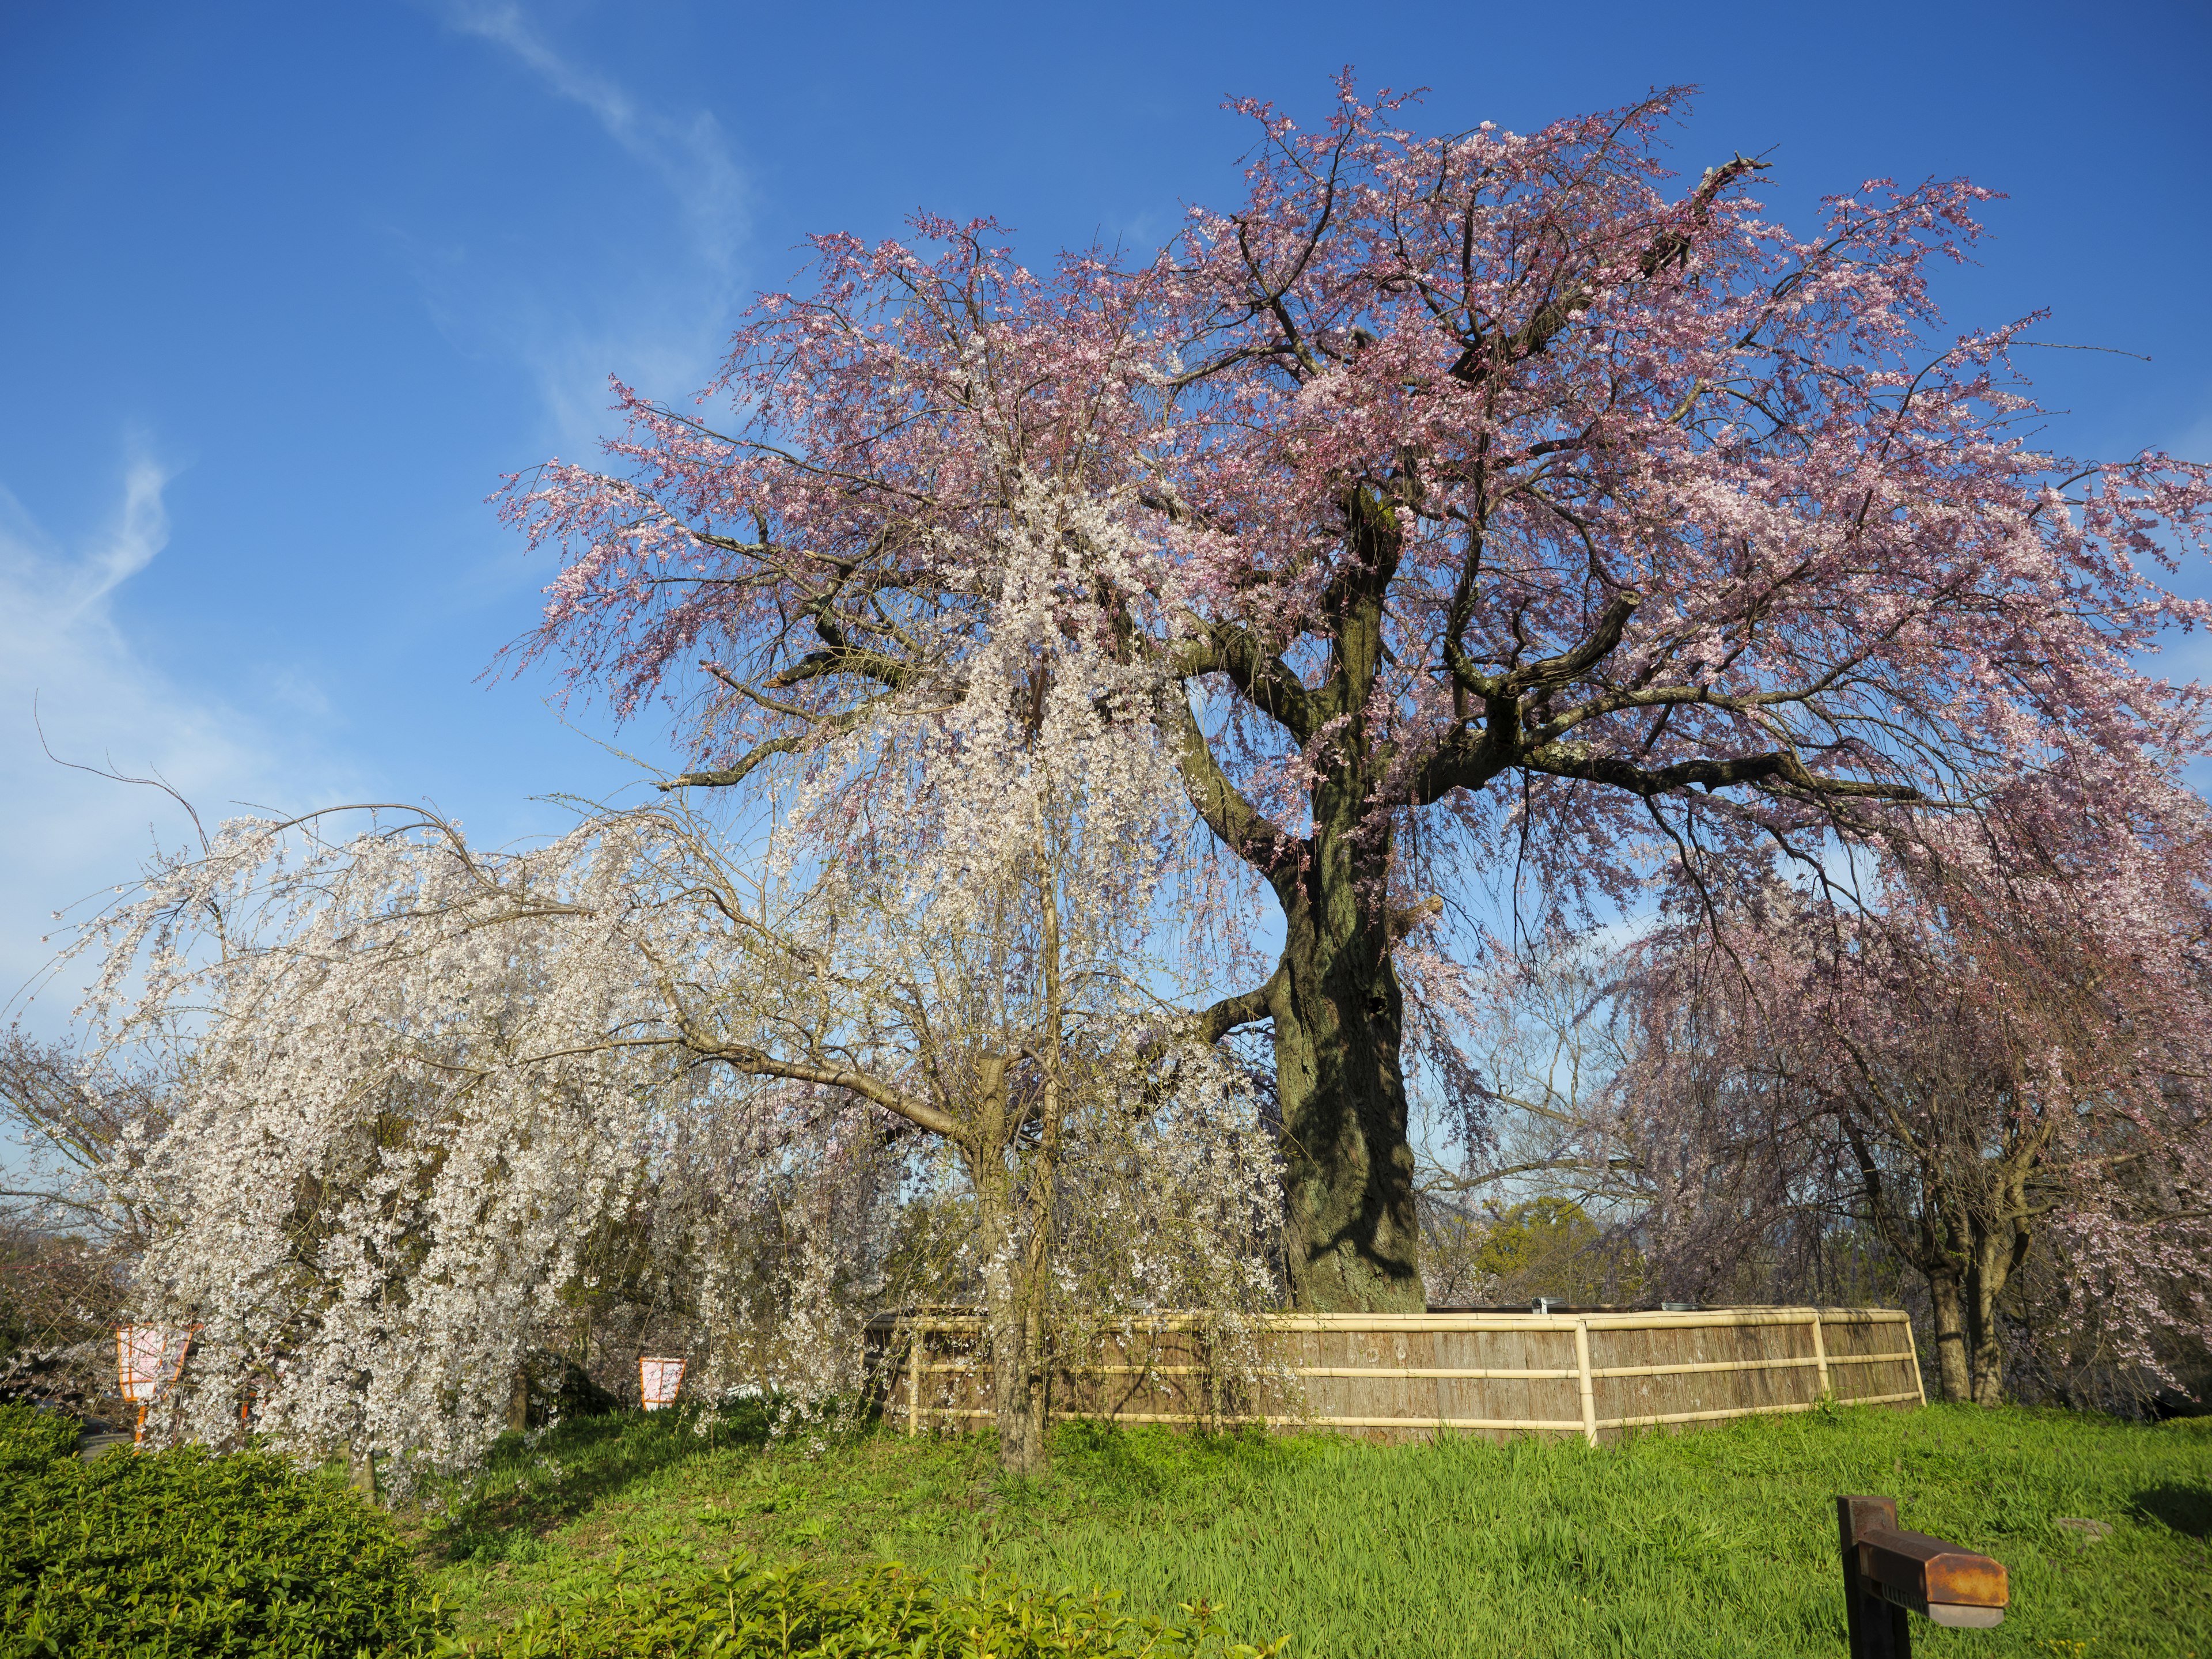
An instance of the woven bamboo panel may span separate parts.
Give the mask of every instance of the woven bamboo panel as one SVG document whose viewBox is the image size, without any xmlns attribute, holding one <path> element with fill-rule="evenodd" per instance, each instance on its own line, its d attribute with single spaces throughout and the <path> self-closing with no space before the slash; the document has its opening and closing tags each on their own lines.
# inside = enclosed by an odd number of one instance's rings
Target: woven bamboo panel
<svg viewBox="0 0 2212 1659">
<path fill-rule="evenodd" d="M 1212 1367 L 1201 1319 L 1167 1316 L 1104 1333 L 1051 1378 L 1048 1407 L 1054 1417 L 1221 1426 L 1254 1421 L 1396 1440 L 1455 1431 L 1499 1438 L 1516 1434 L 1579 1435 L 1595 1443 L 1632 1431 L 1810 1409 L 1822 1400 L 1895 1406 L 1924 1404 L 1909 1321 L 1901 1310 L 1762 1308 L 1674 1313 L 1286 1315 L 1270 1320 L 1261 1344 L 1271 1379 L 1255 1386 L 1227 1384 Z M 990 1375 L 981 1358 L 981 1321 L 971 1316 L 933 1313 L 879 1318 L 869 1327 L 868 1341 L 888 1419 L 912 1431 L 979 1427 L 992 1417 Z"/>
</svg>

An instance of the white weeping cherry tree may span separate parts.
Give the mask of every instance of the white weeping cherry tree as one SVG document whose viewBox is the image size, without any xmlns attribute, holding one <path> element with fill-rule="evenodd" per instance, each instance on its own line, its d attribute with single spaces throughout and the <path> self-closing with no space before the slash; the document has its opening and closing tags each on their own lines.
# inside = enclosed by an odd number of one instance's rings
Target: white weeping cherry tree
<svg viewBox="0 0 2212 1659">
<path fill-rule="evenodd" d="M 683 804 L 591 813 L 545 848 L 484 853 L 434 814 L 383 812 L 342 838 L 332 817 L 226 823 L 197 854 L 164 860 L 73 947 L 101 961 L 86 1008 L 108 1050 L 173 1044 L 185 1085 L 166 1133 L 128 1146 L 106 1171 L 111 1192 L 161 1216 L 137 1286 L 142 1315 L 200 1326 L 185 1431 L 217 1439 L 234 1425 L 240 1388 L 258 1388 L 264 1431 L 303 1454 L 409 1452 L 398 1471 L 468 1468 L 505 1425 L 508 1384 L 529 1339 L 591 1268 L 588 1239 L 653 1217 L 654 1248 L 682 1253 L 711 1319 L 770 1301 L 783 1322 L 773 1382 L 801 1400 L 848 1391 L 860 1381 L 857 1322 L 881 1298 L 887 1250 L 922 1215 L 945 1278 L 983 1302 L 1002 1459 L 1026 1469 L 1044 1459 L 1044 1382 L 1057 1342 L 1101 1314 L 1179 1307 L 1218 1309 L 1224 1365 L 1258 1364 L 1249 1316 L 1273 1294 L 1264 1249 L 1279 1207 L 1274 1146 L 1248 1079 L 1175 1012 L 1192 991 L 1173 962 L 1146 950 L 1176 877 L 1158 816 L 1181 800 L 1149 712 L 1164 690 L 1125 661 L 1103 618 L 1147 582 L 1103 509 L 1025 482 L 1001 517 L 944 555 L 967 572 L 968 604 L 897 620 L 917 646 L 957 638 L 961 696 L 921 677 L 884 697 L 781 787 L 767 846 L 749 854 Z M 763 1287 L 734 1248 L 769 1206 L 802 1238 L 779 1284 Z"/>
</svg>

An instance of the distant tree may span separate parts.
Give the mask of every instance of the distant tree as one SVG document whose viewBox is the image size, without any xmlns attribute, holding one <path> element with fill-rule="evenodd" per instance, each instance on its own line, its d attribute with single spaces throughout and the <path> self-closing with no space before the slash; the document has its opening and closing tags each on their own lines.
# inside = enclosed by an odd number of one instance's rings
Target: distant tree
<svg viewBox="0 0 2212 1659">
<path fill-rule="evenodd" d="M 131 1202 L 113 1178 L 118 1169 L 161 1137 L 168 1121 L 173 1084 L 156 1065 L 131 1068 L 91 1064 L 70 1044 L 35 1039 L 17 1026 L 0 1041 L 0 1357 L 24 1349 L 40 1353 L 49 1380 L 94 1399 L 112 1396 L 115 1385 L 112 1328 L 124 1312 L 128 1282 L 156 1218 L 144 1206 Z"/>
<path fill-rule="evenodd" d="M 1410 131 L 1406 100 L 1362 100 L 1347 81 L 1319 131 L 1247 102 L 1260 139 L 1234 210 L 1200 210 L 1157 258 L 1071 254 L 1043 275 L 1018 264 L 991 223 L 916 220 L 917 246 L 823 235 L 805 285 L 759 301 L 714 386 L 735 424 L 617 387 L 629 426 L 599 469 L 554 461 L 509 484 L 504 512 L 565 559 L 525 658 L 552 657 L 627 717 L 667 699 L 696 762 L 679 787 L 737 787 L 768 767 L 841 785 L 857 823 L 966 763 L 954 750 L 921 770 L 855 769 L 848 738 L 867 723 L 942 719 L 1002 684 L 979 673 L 1001 578 L 972 558 L 1041 480 L 1091 510 L 1066 527 L 1051 625 L 1097 645 L 1148 689 L 1103 708 L 1158 731 L 1206 840 L 1164 826 L 1143 856 L 1180 858 L 1183 896 L 1170 909 L 1249 978 L 1202 1012 L 1207 1035 L 1271 1024 L 1294 1293 L 1311 1308 L 1419 1308 L 1415 1180 L 1405 1080 L 1409 1044 L 1464 1101 L 1475 1080 L 1452 1044 L 1481 880 L 1563 907 L 1626 899 L 1667 860 L 1688 888 L 1701 860 L 1814 859 L 2062 749 L 2129 769 L 2203 752 L 2200 692 L 2152 680 L 2137 664 L 2166 628 L 2212 615 L 2159 585 L 2159 564 L 2204 537 L 2207 470 L 2154 453 L 2103 465 L 2042 452 L 2013 356 L 2026 323 L 1937 342 L 1929 267 L 1964 258 L 1985 191 L 1956 180 L 1832 197 L 1813 235 L 1788 234 L 1748 194 L 1764 163 L 1736 155 L 1675 190 L 1657 151 L 1680 92 L 1523 134 Z M 1281 924 L 1279 957 L 1245 968 L 1268 908 Z"/>
<path fill-rule="evenodd" d="M 153 1073 L 92 1065 L 68 1044 L 35 1039 L 15 1025 L 0 1038 L 0 1138 L 15 1148 L 0 1196 L 0 1212 L 37 1232 L 82 1232 L 129 1249 L 142 1237 L 149 1219 L 143 1212 L 119 1201 L 105 1180 L 128 1147 L 157 1139 L 169 1120 L 167 1090 Z"/>
<path fill-rule="evenodd" d="M 1733 1158 L 1760 1168 L 1771 1217 L 1793 1184 L 1861 1218 L 1926 1285 L 1934 1312 L 1939 1382 L 1946 1398 L 1996 1403 L 2005 1389 L 2004 1300 L 2035 1252 L 2051 1258 L 2059 1300 L 2041 1312 L 2058 1327 L 2102 1332 L 2136 1364 L 2160 1371 L 2160 1328 L 2178 1319 L 2201 1338 L 2212 1330 L 2203 1286 L 2212 1280 L 2212 877 L 2203 804 L 2176 787 L 2160 793 L 2136 779 L 2083 806 L 2069 840 L 2051 834 L 2063 815 L 2041 803 L 2009 822 L 2000 811 L 1901 843 L 1877 884 L 1859 896 L 1767 886 L 1711 920 L 1686 924 L 1650 942 L 1624 989 L 1642 1041 L 1618 1084 L 1652 1142 L 1690 1145 L 1708 1166 Z"/>
<path fill-rule="evenodd" d="M 1486 1235 L 1476 1267 L 1498 1279 L 1510 1296 L 1546 1294 L 1573 1302 L 1596 1301 L 1607 1295 L 1609 1262 L 1604 1259 L 1604 1231 L 1574 1200 L 1546 1195 L 1514 1203 L 1498 1215 Z"/>
</svg>

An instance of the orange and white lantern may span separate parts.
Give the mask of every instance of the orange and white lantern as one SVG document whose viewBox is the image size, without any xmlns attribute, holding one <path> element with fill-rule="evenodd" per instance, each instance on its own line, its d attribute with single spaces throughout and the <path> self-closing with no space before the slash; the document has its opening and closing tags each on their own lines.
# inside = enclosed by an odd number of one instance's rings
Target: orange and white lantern
<svg viewBox="0 0 2212 1659">
<path fill-rule="evenodd" d="M 151 1402 L 163 1382 L 167 1380 L 169 1334 L 158 1326 L 124 1325 L 117 1329 L 118 1383 L 125 1401 L 142 1407 Z"/>
<path fill-rule="evenodd" d="M 173 1385 L 180 1376 L 191 1343 L 191 1334 L 150 1325 L 125 1325 L 117 1328 L 118 1381 L 123 1398 L 137 1407 L 133 1443 L 142 1442 L 147 1410 L 165 1388 Z"/>
<path fill-rule="evenodd" d="M 686 1362 L 683 1358 L 640 1358 L 641 1398 L 645 1410 L 651 1411 L 674 1404 L 684 1377 Z"/>
</svg>

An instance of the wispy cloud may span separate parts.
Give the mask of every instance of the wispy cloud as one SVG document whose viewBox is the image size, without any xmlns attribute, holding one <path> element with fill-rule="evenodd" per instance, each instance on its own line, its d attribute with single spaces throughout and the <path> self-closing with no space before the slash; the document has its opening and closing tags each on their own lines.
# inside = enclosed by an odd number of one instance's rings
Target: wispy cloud
<svg viewBox="0 0 2212 1659">
<path fill-rule="evenodd" d="M 68 614 L 73 619 L 99 604 L 122 582 L 145 568 L 167 544 L 169 528 L 162 496 L 173 473 L 141 454 L 127 464 L 120 513 L 111 533 L 82 568 L 78 598 Z"/>
<path fill-rule="evenodd" d="M 118 589 L 160 556 L 170 533 L 163 495 L 173 473 L 152 457 L 131 456 L 105 527 L 72 550 L 43 529 L 4 485 L 0 485 L 0 793 L 9 804 L 0 832 L 0 1003 L 6 1003 L 52 956 L 52 913 L 130 878 L 155 841 L 173 846 L 190 827 L 167 799 L 58 763 L 56 758 L 167 781 L 210 817 L 220 817 L 247 801 L 287 806 L 340 797 L 347 781 L 319 739 L 319 696 L 308 687 L 268 686 L 249 708 L 182 683 L 153 665 L 116 620 L 112 601 Z M 34 1024 L 58 1029 L 72 998 L 61 993 L 31 1007 Z"/>
<path fill-rule="evenodd" d="M 446 20 L 454 30 L 497 44 L 532 72 L 555 94 L 586 110 L 621 148 L 656 173 L 679 202 L 691 223 L 698 254 L 725 272 L 733 267 L 745 231 L 746 181 L 718 120 L 704 109 L 678 117 L 653 108 L 609 78 L 575 64 L 554 49 L 519 5 L 459 0 L 446 8 Z"/>
<path fill-rule="evenodd" d="M 749 242 L 750 185 L 730 136 L 711 112 L 641 94 L 556 39 L 531 10 L 512 0 L 425 0 L 448 29 L 522 70 L 546 96 L 578 111 L 644 176 L 624 204 L 628 233 L 614 246 L 597 234 L 568 237 L 565 252 L 516 253 L 530 239 L 475 236 L 467 245 L 392 227 L 393 246 L 412 270 L 436 325 L 465 354 L 488 352 L 522 365 L 535 383 L 551 446 L 571 457 L 591 452 L 609 427 L 607 379 L 611 374 L 659 398 L 681 399 L 711 380 L 727 341 Z M 658 196 L 671 210 L 656 216 L 650 206 Z M 599 209 L 579 207 L 596 228 Z"/>
</svg>

